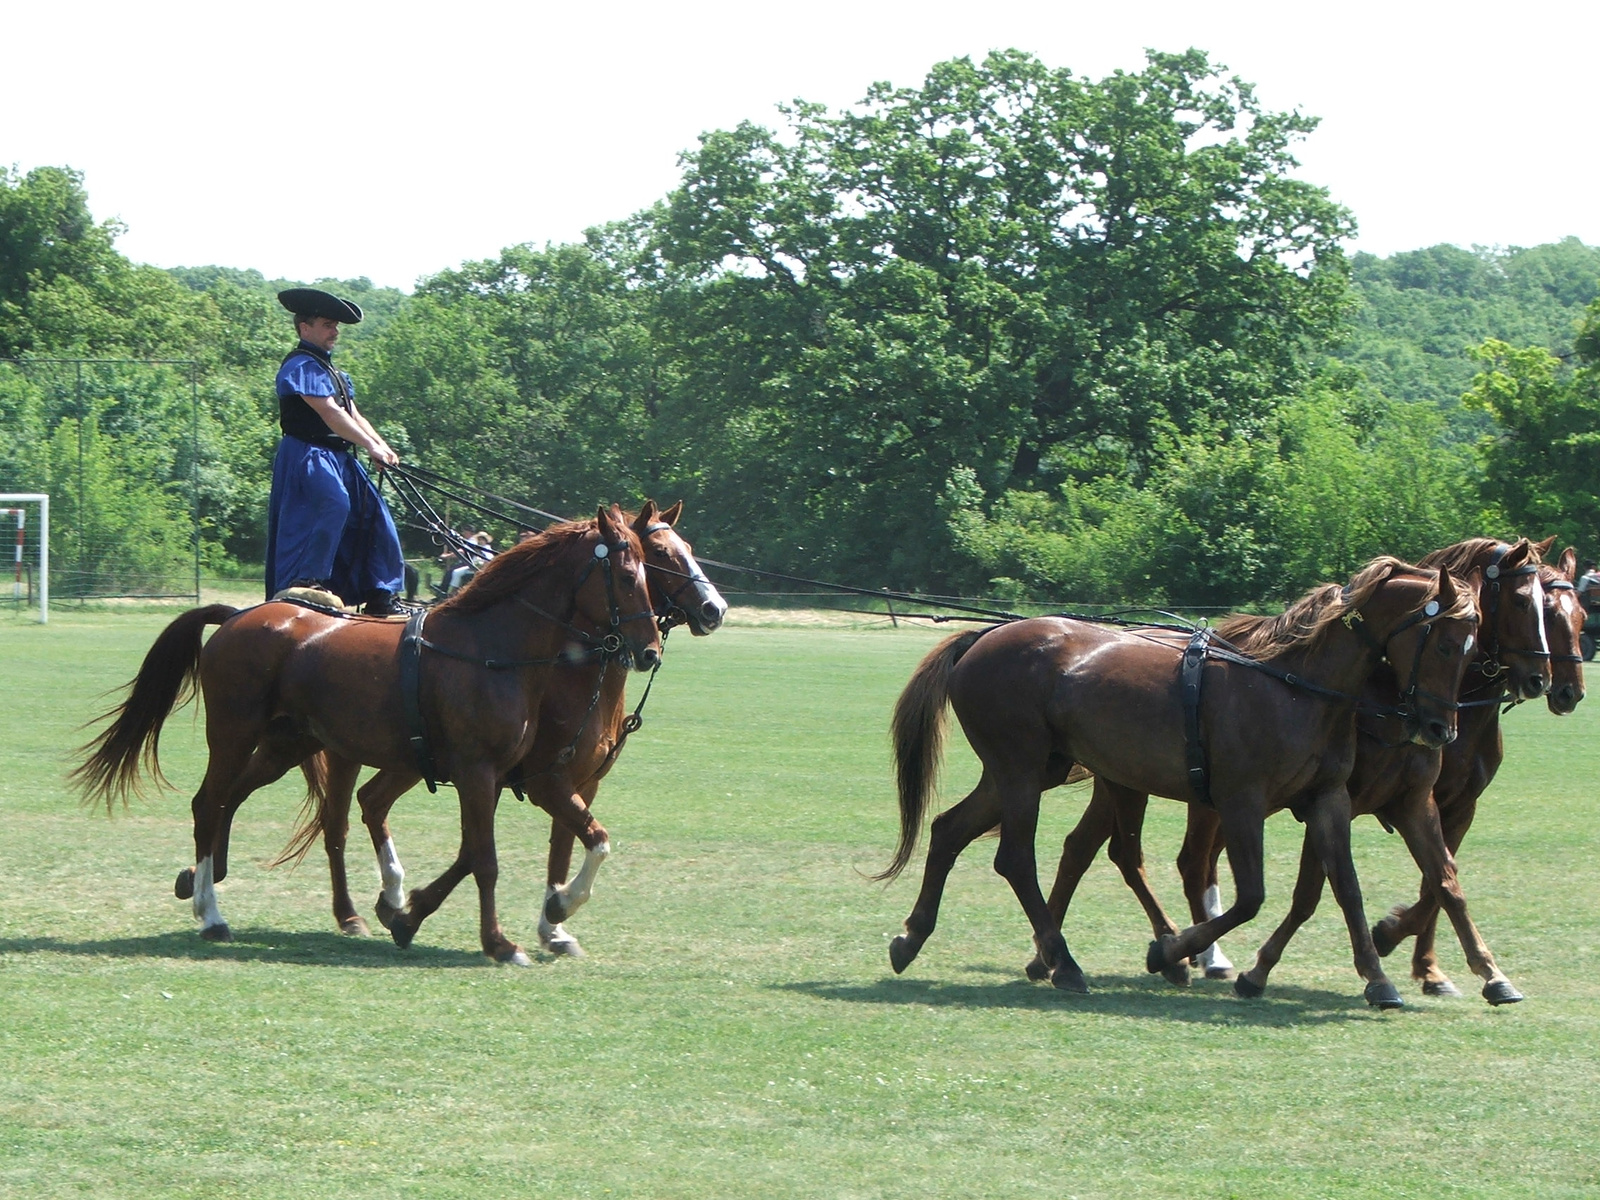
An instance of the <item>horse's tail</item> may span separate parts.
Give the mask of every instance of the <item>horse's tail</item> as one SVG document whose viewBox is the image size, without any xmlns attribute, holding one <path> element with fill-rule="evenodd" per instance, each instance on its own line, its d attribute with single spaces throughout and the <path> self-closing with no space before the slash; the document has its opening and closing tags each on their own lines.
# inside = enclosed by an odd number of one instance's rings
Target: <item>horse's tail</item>
<svg viewBox="0 0 1600 1200">
<path fill-rule="evenodd" d="M 126 805 L 129 794 L 141 795 L 141 767 L 161 786 L 170 786 L 161 771 L 158 756 L 159 735 L 167 716 L 194 695 L 204 628 L 221 624 L 240 611 L 228 605 L 217 604 L 189 610 L 170 623 L 151 646 L 122 703 L 93 719 L 90 724 L 110 719 L 110 724 L 78 752 L 91 755 L 68 776 L 81 791 L 86 806 L 104 803 L 109 814 L 118 798 Z"/>
<path fill-rule="evenodd" d="M 896 704 L 892 722 L 892 737 L 896 764 L 900 814 L 900 838 L 890 866 L 872 878 L 882 881 L 893 880 L 910 862 L 936 781 L 942 756 L 949 679 L 958 661 L 987 630 L 974 630 L 951 636 L 934 648 L 918 666 Z"/>
<path fill-rule="evenodd" d="M 298 865 L 323 834 L 326 824 L 326 807 L 328 799 L 328 768 L 326 755 L 320 751 L 303 760 L 300 765 L 308 789 L 298 817 L 299 823 L 285 847 L 269 865 L 274 868 L 285 864 Z"/>
</svg>

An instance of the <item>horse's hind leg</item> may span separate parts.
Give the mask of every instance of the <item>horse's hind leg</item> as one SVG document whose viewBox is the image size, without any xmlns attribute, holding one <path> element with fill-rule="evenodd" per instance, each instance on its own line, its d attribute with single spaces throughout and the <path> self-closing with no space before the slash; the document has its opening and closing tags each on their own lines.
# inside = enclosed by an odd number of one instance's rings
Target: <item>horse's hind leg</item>
<svg viewBox="0 0 1600 1200">
<path fill-rule="evenodd" d="M 326 776 L 322 783 L 322 826 L 324 846 L 329 865 L 333 914 L 341 933 L 354 936 L 368 936 L 370 932 L 364 920 L 357 912 L 349 888 L 345 854 L 349 831 L 349 812 L 352 795 L 361 764 L 324 752 Z"/>
<path fill-rule="evenodd" d="M 1038 883 L 1035 845 L 1041 790 L 1038 781 L 1019 776 L 998 784 L 1001 814 L 1000 845 L 994 860 L 994 869 L 1010 884 L 1033 928 L 1036 947 L 1045 964 L 1051 968 L 1050 981 L 1059 989 L 1083 993 L 1089 991 L 1081 971 L 1068 950 L 1063 934 L 1052 922 L 1049 909 Z"/>
<path fill-rule="evenodd" d="M 1118 815 L 1114 798 L 1097 776 L 1093 785 L 1089 802 L 1079 820 L 1065 838 L 1056 876 L 1047 904 L 1051 919 L 1057 929 L 1061 928 L 1076 888 L 1102 846 L 1117 835 Z M 1050 971 L 1037 951 L 1024 969 L 1028 977 L 1037 981 L 1045 979 Z"/>
<path fill-rule="evenodd" d="M 231 941 L 231 932 L 218 907 L 214 885 L 226 876 L 229 833 L 234 813 L 254 791 L 273 782 L 321 747 L 313 739 L 284 733 L 275 736 L 270 730 L 253 752 L 242 754 L 230 748 L 220 755 L 214 745 L 204 784 L 194 803 L 196 852 L 197 861 L 193 877 L 192 905 L 203 938 L 215 941 Z"/>
<path fill-rule="evenodd" d="M 960 802 L 936 817 L 931 824 L 930 841 L 921 888 L 911 912 L 904 923 L 904 932 L 890 942 L 890 964 L 897 975 L 902 972 L 916 957 L 935 927 L 945 882 L 958 857 L 967 846 L 998 823 L 1001 817 L 999 798 L 986 769 L 975 789 Z"/>
</svg>

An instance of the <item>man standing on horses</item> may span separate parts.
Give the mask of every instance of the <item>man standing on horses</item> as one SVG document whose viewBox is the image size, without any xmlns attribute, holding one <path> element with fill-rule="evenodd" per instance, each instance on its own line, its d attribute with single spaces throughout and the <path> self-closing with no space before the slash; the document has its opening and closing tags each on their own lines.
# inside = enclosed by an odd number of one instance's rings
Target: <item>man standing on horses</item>
<svg viewBox="0 0 1600 1200">
<path fill-rule="evenodd" d="M 295 288 L 279 292 L 278 301 L 293 314 L 299 345 L 285 357 L 275 380 L 282 436 L 275 458 L 270 499 L 266 561 L 266 591 L 268 599 L 288 587 L 307 587 L 332 592 L 347 604 L 364 603 L 366 614 L 386 616 L 398 613 L 393 597 L 404 585 L 404 565 L 395 523 L 370 478 L 355 458 L 356 447 L 366 449 L 380 469 L 398 464 L 398 456 L 358 410 L 350 377 L 334 367 L 331 355 L 342 325 L 361 322 L 361 307 L 319 289 Z"/>
</svg>

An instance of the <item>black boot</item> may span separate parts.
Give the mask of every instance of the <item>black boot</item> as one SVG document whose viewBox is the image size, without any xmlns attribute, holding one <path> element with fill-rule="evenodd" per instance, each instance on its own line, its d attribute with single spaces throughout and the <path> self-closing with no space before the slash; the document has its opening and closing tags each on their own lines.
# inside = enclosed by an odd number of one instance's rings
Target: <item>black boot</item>
<svg viewBox="0 0 1600 1200">
<path fill-rule="evenodd" d="M 406 616 L 406 611 L 396 603 L 393 594 L 386 590 L 376 589 L 369 593 L 363 611 L 364 615 L 382 617 Z"/>
</svg>

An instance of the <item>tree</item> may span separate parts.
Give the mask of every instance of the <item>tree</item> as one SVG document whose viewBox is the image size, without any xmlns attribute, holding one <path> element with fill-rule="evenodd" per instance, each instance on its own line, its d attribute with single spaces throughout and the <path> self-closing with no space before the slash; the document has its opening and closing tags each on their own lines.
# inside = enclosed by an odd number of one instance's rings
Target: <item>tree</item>
<svg viewBox="0 0 1600 1200">
<path fill-rule="evenodd" d="M 1511 527 L 1537 537 L 1555 533 L 1560 541 L 1593 548 L 1600 544 L 1600 300 L 1589 305 L 1574 344 L 1575 370 L 1541 347 L 1520 348 L 1490 338 L 1472 351 L 1473 358 L 1486 365 L 1462 400 L 1467 407 L 1489 413 L 1498 427 L 1480 441 L 1484 502 L 1503 512 Z"/>
<path fill-rule="evenodd" d="M 1203 53 L 1151 54 L 1144 70 L 1092 82 L 1015 51 L 937 64 L 919 89 L 873 88 L 859 108 L 836 114 L 797 102 L 783 135 L 749 124 L 707 135 L 685 161 L 684 183 L 652 217 L 662 296 L 661 331 L 681 372 L 662 410 L 692 410 L 705 448 L 682 482 L 705 508 L 739 514 L 748 548 L 803 567 L 823 562 L 903 583 L 959 576 L 937 503 L 957 470 L 991 500 L 1009 489 L 1043 489 L 1114 463 L 1136 481 L 1147 477 L 1162 440 L 1197 430 L 1250 431 L 1306 376 L 1310 354 L 1336 331 L 1346 308 L 1345 264 L 1337 243 L 1352 230 L 1348 216 L 1320 190 L 1290 178 L 1292 143 L 1316 122 L 1261 109 L 1248 85 L 1220 76 Z"/>
</svg>

